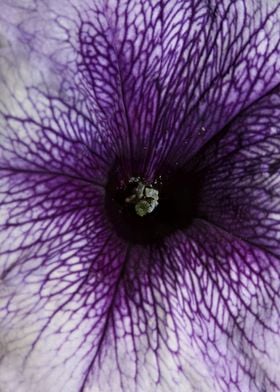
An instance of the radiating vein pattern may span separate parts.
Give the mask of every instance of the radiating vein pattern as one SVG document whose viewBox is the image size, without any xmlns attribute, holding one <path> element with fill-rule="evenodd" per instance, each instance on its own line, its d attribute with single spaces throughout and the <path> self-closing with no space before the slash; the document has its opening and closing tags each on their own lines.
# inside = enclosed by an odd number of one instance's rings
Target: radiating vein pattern
<svg viewBox="0 0 280 392">
<path fill-rule="evenodd" d="M 279 244 L 280 189 L 279 185 L 280 155 L 280 6 L 277 1 L 235 0 L 212 1 L 66 0 L 2 1 L 0 21 L 0 380 L 2 391 L 83 392 L 210 392 L 277 392 L 280 387 L 280 291 Z M 160 205 L 147 217 L 132 216 L 133 209 L 126 200 L 134 180 L 158 191 Z"/>
</svg>

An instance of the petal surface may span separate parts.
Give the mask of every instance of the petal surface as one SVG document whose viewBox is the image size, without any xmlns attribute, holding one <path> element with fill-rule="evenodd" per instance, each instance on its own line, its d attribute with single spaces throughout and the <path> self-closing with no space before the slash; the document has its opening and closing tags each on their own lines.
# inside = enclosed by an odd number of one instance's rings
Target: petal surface
<svg viewBox="0 0 280 392">
<path fill-rule="evenodd" d="M 198 164 L 195 170 L 202 172 L 205 180 L 202 192 L 201 209 L 200 213 L 210 221 L 222 228 L 247 241 L 260 247 L 265 251 L 270 252 L 279 257 L 280 245 L 279 238 L 280 191 L 279 172 L 280 164 L 279 160 L 280 148 L 279 140 L 280 132 L 279 122 L 280 114 L 280 89 L 278 85 L 274 90 L 256 102 L 237 116 L 235 120 L 218 135 L 196 156 L 195 160 Z"/>
<path fill-rule="evenodd" d="M 1 263 L 0 308 L 1 322 L 0 375 L 1 385 L 8 390 L 54 392 L 65 391 L 169 391 L 175 388 L 179 391 L 276 391 L 278 386 L 279 348 L 279 269 L 277 265 L 277 222 L 272 229 L 268 220 L 263 220 L 259 230 L 266 230 L 265 235 L 256 237 L 244 226 L 237 225 L 229 235 L 216 225 L 226 226 L 226 220 L 214 222 L 215 205 L 206 208 L 215 226 L 198 220 L 190 230 L 168 239 L 162 248 L 132 247 L 117 237 L 107 219 L 104 207 L 104 190 L 107 174 L 116 156 L 123 158 L 124 173 L 128 178 L 135 168 L 152 177 L 166 158 L 184 162 L 243 109 L 266 94 L 279 83 L 279 6 L 276 2 L 226 1 L 216 8 L 209 2 L 194 1 L 174 2 L 94 2 L 14 1 L 12 5 L 4 1 L 1 18 L 0 81 L 1 90 L 0 107 L 0 197 Z M 210 194 L 213 175 L 224 181 L 224 172 L 214 170 L 205 188 Z M 210 167 L 220 152 L 216 147 L 208 152 Z M 238 231 L 251 239 L 250 244 L 236 237 Z M 265 215 L 273 205 L 265 198 Z M 269 170 L 278 170 L 273 160 Z M 252 153 L 245 148 L 246 159 Z"/>
<path fill-rule="evenodd" d="M 109 2 L 102 12 L 98 6 L 83 21 L 79 35 L 81 60 L 79 67 L 86 85 L 93 93 L 101 110 L 106 116 L 110 115 L 114 136 L 120 140 L 128 156 L 136 158 L 140 148 L 145 152 L 142 170 L 147 175 L 154 172 L 162 160 L 170 156 L 175 160 L 186 160 L 198 150 L 203 144 L 223 127 L 242 109 L 261 96 L 279 82 L 280 59 L 279 21 L 280 9 L 279 4 L 268 2 L 259 3 L 254 1 L 222 1 L 217 6 L 205 1 L 143 2 L 118 1 L 120 2 Z M 99 24 L 94 22 L 100 20 Z"/>
<path fill-rule="evenodd" d="M 185 161 L 191 156 L 208 140 L 230 121 L 237 113 L 279 83 L 280 58 L 279 21 L 280 6 L 274 1 L 224 1 L 216 5 L 210 1 L 158 1 L 154 3 L 145 1 L 90 1 L 82 2 L 73 0 L 67 4 L 62 1 L 59 6 L 55 1 L 30 3 L 30 8 L 25 13 L 15 6 L 7 8 L 5 16 L 10 20 L 12 15 L 16 33 L 9 33 L 37 55 L 33 58 L 38 68 L 38 56 L 53 78 L 53 70 L 65 73 L 71 69 L 75 76 L 76 86 L 87 94 L 87 100 L 94 111 L 100 127 L 106 124 L 106 144 L 110 141 L 117 155 L 128 157 L 124 165 L 130 173 L 137 170 L 148 176 L 153 177 L 163 159 Z"/>
</svg>

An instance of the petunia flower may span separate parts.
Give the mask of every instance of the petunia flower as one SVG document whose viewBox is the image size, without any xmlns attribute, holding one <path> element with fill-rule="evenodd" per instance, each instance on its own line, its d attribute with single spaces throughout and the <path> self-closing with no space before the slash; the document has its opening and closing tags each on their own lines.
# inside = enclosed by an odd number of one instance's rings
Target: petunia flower
<svg viewBox="0 0 280 392">
<path fill-rule="evenodd" d="M 4 392 L 189 392 L 275 392 L 280 390 L 280 266 L 280 5 L 278 0 L 16 0 L 1 0 L 0 15 L 0 378 L 0 390 Z"/>
</svg>

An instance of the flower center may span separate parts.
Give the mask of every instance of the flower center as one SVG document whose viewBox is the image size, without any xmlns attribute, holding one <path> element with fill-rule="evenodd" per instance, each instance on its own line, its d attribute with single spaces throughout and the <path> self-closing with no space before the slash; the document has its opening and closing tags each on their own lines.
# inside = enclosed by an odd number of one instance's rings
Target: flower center
<svg viewBox="0 0 280 392">
<path fill-rule="evenodd" d="M 189 226 L 193 219 L 197 214 L 197 209 L 200 191 L 200 180 L 196 175 L 186 172 L 182 169 L 169 167 L 162 170 L 162 174 L 158 176 L 155 180 L 151 182 L 140 176 L 131 177 L 128 181 L 124 181 L 121 174 L 115 167 L 109 175 L 106 191 L 105 206 L 109 220 L 112 222 L 118 235 L 128 241 L 133 243 L 150 244 L 161 241 L 166 237 L 179 230 L 183 230 Z"/>
<path fill-rule="evenodd" d="M 140 177 L 132 177 L 128 182 L 135 185 L 130 196 L 126 197 L 125 202 L 129 203 L 134 205 L 135 211 L 138 216 L 142 217 L 153 212 L 156 207 L 158 206 L 159 194 L 158 190 L 151 185 L 145 185 L 145 183 L 141 181 Z"/>
</svg>

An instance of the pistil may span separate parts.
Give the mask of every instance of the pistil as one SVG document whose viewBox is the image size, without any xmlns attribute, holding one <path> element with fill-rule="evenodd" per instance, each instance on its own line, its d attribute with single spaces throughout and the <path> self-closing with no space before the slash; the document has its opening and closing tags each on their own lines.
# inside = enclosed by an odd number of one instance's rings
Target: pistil
<svg viewBox="0 0 280 392">
<path fill-rule="evenodd" d="M 158 205 L 159 198 L 159 194 L 158 190 L 151 185 L 147 185 L 137 177 L 132 177 L 128 182 L 135 185 L 130 196 L 126 197 L 125 202 L 127 203 L 134 204 L 135 211 L 138 216 L 143 217 L 148 214 L 152 213 Z"/>
</svg>

